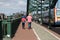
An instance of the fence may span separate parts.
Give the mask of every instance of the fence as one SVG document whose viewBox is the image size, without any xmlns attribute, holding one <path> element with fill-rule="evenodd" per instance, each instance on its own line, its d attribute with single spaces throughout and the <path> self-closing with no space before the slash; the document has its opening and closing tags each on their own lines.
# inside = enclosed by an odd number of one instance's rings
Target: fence
<svg viewBox="0 0 60 40">
<path fill-rule="evenodd" d="M 22 18 L 18 18 L 12 19 L 8 18 L 7 20 L 2 20 L 2 22 L 3 34 L 4 38 L 5 36 L 9 37 L 13 37 L 16 32 L 17 29 L 20 23 L 21 19 Z"/>
</svg>

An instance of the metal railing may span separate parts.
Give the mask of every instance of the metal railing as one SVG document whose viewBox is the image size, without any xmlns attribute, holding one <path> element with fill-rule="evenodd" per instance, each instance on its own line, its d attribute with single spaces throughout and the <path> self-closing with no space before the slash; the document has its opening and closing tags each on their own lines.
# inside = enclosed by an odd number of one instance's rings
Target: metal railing
<svg viewBox="0 0 60 40">
<path fill-rule="evenodd" d="M 17 29 L 19 24 L 20 24 L 21 18 L 16 18 L 14 19 L 10 19 L 2 20 L 2 24 L 3 32 L 4 38 L 5 36 L 9 37 L 13 37 Z"/>
<path fill-rule="evenodd" d="M 2 20 L 0 20 L 0 36 L 1 40 L 3 35 L 2 34 Z"/>
</svg>

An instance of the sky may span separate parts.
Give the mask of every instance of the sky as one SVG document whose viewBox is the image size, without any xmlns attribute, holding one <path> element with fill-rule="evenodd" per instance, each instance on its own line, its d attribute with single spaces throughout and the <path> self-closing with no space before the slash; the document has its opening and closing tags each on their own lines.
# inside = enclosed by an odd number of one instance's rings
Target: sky
<svg viewBox="0 0 60 40">
<path fill-rule="evenodd" d="M 0 0 L 0 13 L 3 13 L 8 16 L 12 15 L 12 13 L 23 11 L 26 11 L 27 5 L 26 7 L 27 3 L 27 0 Z"/>
</svg>

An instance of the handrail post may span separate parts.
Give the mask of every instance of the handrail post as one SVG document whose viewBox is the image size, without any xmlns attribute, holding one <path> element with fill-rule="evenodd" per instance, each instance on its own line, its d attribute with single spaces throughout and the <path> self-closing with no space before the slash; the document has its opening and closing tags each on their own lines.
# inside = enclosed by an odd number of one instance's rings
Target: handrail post
<svg viewBox="0 0 60 40">
<path fill-rule="evenodd" d="M 11 21 L 10 17 L 8 17 L 7 22 L 7 37 L 11 37 Z"/>
</svg>

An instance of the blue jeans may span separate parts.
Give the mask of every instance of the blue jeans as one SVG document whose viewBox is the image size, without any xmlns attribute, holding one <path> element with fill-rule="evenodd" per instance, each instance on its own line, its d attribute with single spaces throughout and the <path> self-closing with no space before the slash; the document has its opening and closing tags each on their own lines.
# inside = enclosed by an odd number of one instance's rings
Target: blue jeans
<svg viewBox="0 0 60 40">
<path fill-rule="evenodd" d="M 31 22 L 28 22 L 28 28 L 31 28 Z"/>
</svg>

